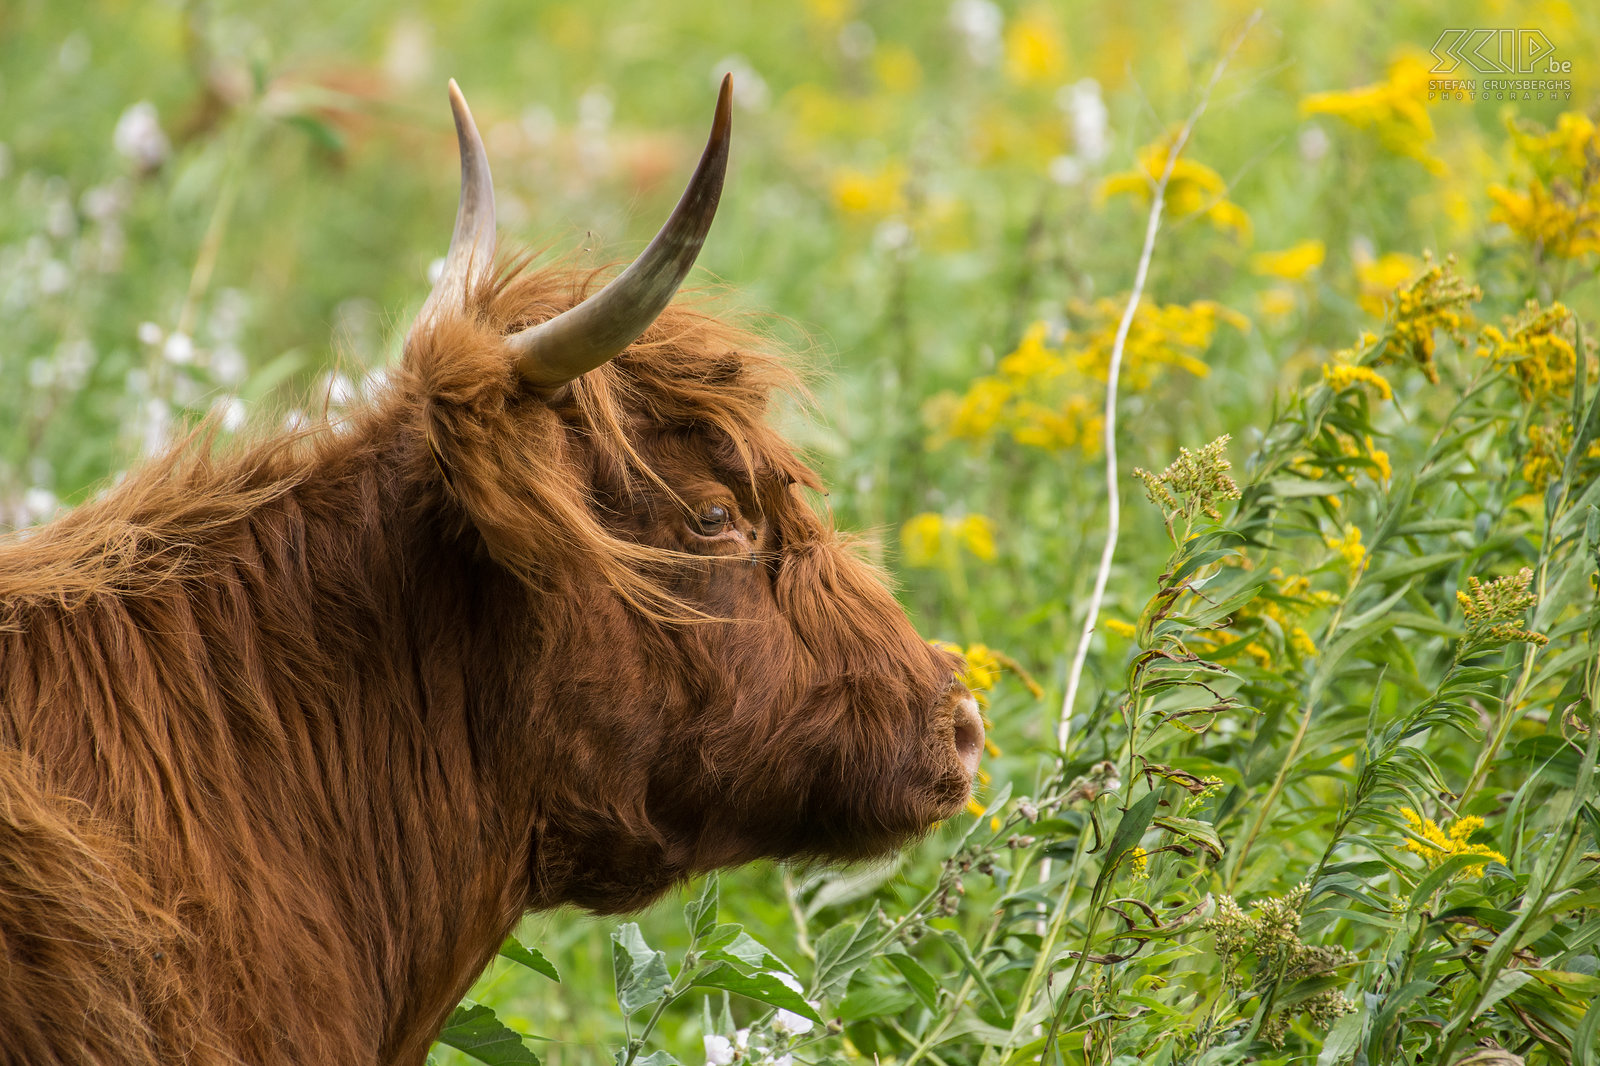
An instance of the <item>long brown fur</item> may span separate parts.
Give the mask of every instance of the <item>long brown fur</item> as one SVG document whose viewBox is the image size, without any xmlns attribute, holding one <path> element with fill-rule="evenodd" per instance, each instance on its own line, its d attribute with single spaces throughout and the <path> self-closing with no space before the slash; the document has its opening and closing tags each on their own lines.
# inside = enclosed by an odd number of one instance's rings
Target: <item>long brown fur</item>
<svg viewBox="0 0 1600 1066">
<path fill-rule="evenodd" d="M 798 495 L 817 480 L 765 419 L 769 396 L 792 379 L 750 336 L 701 312 L 672 308 L 629 351 L 549 397 L 519 384 L 499 338 L 581 300 L 588 274 L 514 271 L 477 293 L 471 309 L 416 335 L 384 394 L 337 426 L 225 451 L 194 441 L 52 524 L 0 542 L 0 1064 L 420 1063 L 447 1014 L 525 910 L 573 903 L 601 913 L 638 908 L 692 873 L 764 856 L 853 858 L 883 852 L 961 806 L 970 782 L 952 747 L 953 658 L 922 643 L 881 581 Z M 710 500 L 738 510 L 738 536 L 697 540 L 685 518 Z"/>
</svg>

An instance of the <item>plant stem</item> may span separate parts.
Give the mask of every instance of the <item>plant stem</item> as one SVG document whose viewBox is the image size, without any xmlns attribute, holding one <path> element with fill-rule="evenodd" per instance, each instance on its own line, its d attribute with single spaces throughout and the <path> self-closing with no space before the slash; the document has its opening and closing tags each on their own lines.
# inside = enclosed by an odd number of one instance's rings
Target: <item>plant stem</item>
<svg viewBox="0 0 1600 1066">
<path fill-rule="evenodd" d="M 1207 106 L 1212 92 L 1227 66 L 1262 14 L 1258 8 L 1239 32 L 1225 55 L 1218 61 L 1196 105 L 1174 137 L 1162 171 L 1152 188 L 1144 241 L 1131 290 L 1118 325 L 1111 352 L 1107 374 L 1103 436 L 1108 513 L 1106 536 L 1082 629 L 1069 672 L 1057 729 L 1057 751 L 1064 757 L 1069 738 L 1071 716 L 1091 640 L 1098 618 L 1120 532 L 1119 474 L 1116 429 L 1118 386 L 1127 338 L 1146 283 L 1165 204 L 1166 189 L 1181 152 Z"/>
</svg>

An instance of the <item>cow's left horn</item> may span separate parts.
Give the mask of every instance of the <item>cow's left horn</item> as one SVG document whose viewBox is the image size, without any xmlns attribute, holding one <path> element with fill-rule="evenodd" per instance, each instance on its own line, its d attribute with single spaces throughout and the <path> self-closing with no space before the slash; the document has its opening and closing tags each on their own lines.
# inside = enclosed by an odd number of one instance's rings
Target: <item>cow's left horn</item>
<svg viewBox="0 0 1600 1066">
<path fill-rule="evenodd" d="M 695 261 L 715 214 L 725 175 L 731 125 L 731 75 L 723 78 L 710 137 L 695 173 L 671 216 L 637 260 L 596 295 L 551 319 L 507 337 L 507 343 L 518 358 L 518 370 L 526 382 L 541 388 L 555 388 L 614 358 L 643 333 L 669 303 Z"/>
<path fill-rule="evenodd" d="M 493 187 L 484 145 L 463 95 L 452 78 L 449 83 L 449 95 L 458 138 L 461 170 L 461 190 L 456 221 L 442 271 L 416 320 L 420 323 L 431 321 L 441 310 L 462 308 L 476 278 L 492 269 L 495 247 L 495 207 Z"/>
</svg>

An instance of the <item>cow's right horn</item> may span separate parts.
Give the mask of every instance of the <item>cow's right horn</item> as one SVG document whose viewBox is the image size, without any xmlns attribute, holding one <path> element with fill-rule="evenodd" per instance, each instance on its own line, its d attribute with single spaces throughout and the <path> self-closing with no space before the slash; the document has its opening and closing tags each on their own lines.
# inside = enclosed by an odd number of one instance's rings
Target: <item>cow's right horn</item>
<svg viewBox="0 0 1600 1066">
<path fill-rule="evenodd" d="M 694 175 L 671 216 L 637 260 L 596 295 L 550 319 L 507 337 L 507 344 L 517 357 L 519 373 L 529 384 L 542 388 L 555 388 L 612 359 L 638 338 L 667 306 L 694 263 L 715 214 L 725 175 L 731 126 L 731 74 L 723 79 L 710 137 Z"/>
<path fill-rule="evenodd" d="M 461 170 L 461 189 L 455 226 L 441 273 L 418 316 L 418 324 L 430 322 L 442 310 L 461 311 L 475 281 L 492 270 L 495 248 L 495 204 L 493 186 L 484 145 L 463 95 L 452 78 L 449 82 L 449 95 L 458 138 Z"/>
</svg>

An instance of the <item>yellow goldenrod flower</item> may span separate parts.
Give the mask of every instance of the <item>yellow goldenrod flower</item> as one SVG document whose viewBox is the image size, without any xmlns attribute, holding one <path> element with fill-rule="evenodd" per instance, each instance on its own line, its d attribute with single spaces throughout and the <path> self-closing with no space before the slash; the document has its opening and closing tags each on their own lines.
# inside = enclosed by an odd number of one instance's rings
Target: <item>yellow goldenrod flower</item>
<svg viewBox="0 0 1600 1066">
<path fill-rule="evenodd" d="M 1391 153 L 1417 160 L 1434 173 L 1443 173 L 1443 164 L 1422 147 L 1434 139 L 1434 131 L 1427 109 L 1429 63 L 1419 55 L 1407 52 L 1399 56 L 1391 63 L 1386 80 L 1344 91 L 1321 92 L 1309 95 L 1300 102 L 1301 116 L 1330 115 L 1357 127 L 1375 132 L 1383 148 Z"/>
<path fill-rule="evenodd" d="M 1264 318 L 1274 325 L 1283 323 L 1298 307 L 1298 297 L 1295 290 L 1285 285 L 1276 285 L 1258 294 L 1257 299 L 1257 309 Z"/>
<path fill-rule="evenodd" d="M 993 561 L 997 555 L 992 522 L 987 517 L 979 514 L 968 514 L 956 522 L 953 532 L 957 541 L 975 556 L 984 561 Z"/>
<path fill-rule="evenodd" d="M 1388 253 L 1380 257 L 1358 256 L 1355 263 L 1359 290 L 1358 301 L 1362 309 L 1375 316 L 1384 315 L 1397 290 L 1419 274 L 1423 266 L 1422 262 L 1414 257 L 1400 253 Z"/>
<path fill-rule="evenodd" d="M 1365 560 L 1366 550 L 1362 543 L 1362 534 L 1359 527 L 1347 523 L 1341 536 L 1325 537 L 1326 546 L 1343 557 L 1352 577 L 1359 573 Z"/>
<path fill-rule="evenodd" d="M 1575 381 L 1579 362 L 1576 317 L 1559 301 L 1543 309 L 1531 300 L 1517 317 L 1504 319 L 1504 329 L 1487 326 L 1480 333 L 1479 356 L 1490 358 L 1512 370 L 1525 400 L 1536 402 L 1555 398 L 1563 409 Z M 1585 351 L 1583 361 L 1586 380 L 1593 383 L 1600 374 L 1593 352 Z"/>
<path fill-rule="evenodd" d="M 1381 361 L 1409 361 L 1422 371 L 1431 383 L 1438 384 L 1440 378 L 1434 363 L 1435 333 L 1443 331 L 1464 345 L 1469 305 L 1483 296 L 1478 286 L 1470 285 L 1455 272 L 1453 256 L 1440 264 L 1425 256 L 1426 267 L 1417 278 L 1395 292 L 1395 304 L 1389 315 L 1388 327 L 1390 339 Z"/>
<path fill-rule="evenodd" d="M 1381 400 L 1387 401 L 1392 399 L 1392 389 L 1387 379 L 1370 367 L 1344 364 L 1324 364 L 1322 368 L 1324 380 L 1334 392 L 1341 392 L 1359 385 L 1369 385 L 1378 395 Z"/>
<path fill-rule="evenodd" d="M 1141 846 L 1135 846 L 1127 852 L 1130 872 L 1134 878 L 1143 878 L 1148 877 L 1148 852 Z"/>
<path fill-rule="evenodd" d="M 1132 640 L 1137 634 L 1137 626 L 1118 619 L 1108 617 L 1102 620 L 1101 624 L 1109 631 L 1121 637 Z"/>
<path fill-rule="evenodd" d="M 974 643 L 964 649 L 958 649 L 966 658 L 966 666 L 960 678 L 961 682 L 976 695 L 988 693 L 998 682 L 1002 665 L 991 649 L 980 643 Z"/>
<path fill-rule="evenodd" d="M 880 46 L 874 53 L 872 63 L 874 73 L 885 90 L 891 93 L 902 94 L 912 92 L 920 85 L 922 78 L 922 69 L 914 52 L 903 44 L 888 43 Z"/>
<path fill-rule="evenodd" d="M 1386 483 L 1392 479 L 1393 473 L 1391 462 L 1387 451 L 1373 447 L 1370 436 L 1367 440 L 1369 458 L 1373 461 L 1376 467 L 1376 480 Z"/>
<path fill-rule="evenodd" d="M 1276 277 L 1291 281 L 1304 279 L 1324 262 L 1326 249 L 1322 241 L 1313 239 L 1300 242 L 1282 251 L 1256 253 L 1251 258 L 1251 268 L 1257 274 Z"/>
<path fill-rule="evenodd" d="M 1318 649 L 1309 634 L 1303 627 L 1297 625 L 1291 627 L 1288 634 L 1290 647 L 1302 658 L 1315 657 L 1318 653 Z"/>
<path fill-rule="evenodd" d="M 1402 807 L 1400 812 L 1409 830 L 1423 840 L 1408 839 L 1403 842 L 1404 849 L 1422 857 L 1430 869 L 1435 868 L 1454 855 L 1482 856 L 1484 862 L 1467 864 L 1464 871 L 1470 875 L 1481 877 L 1489 861 L 1507 863 L 1506 856 L 1486 846 L 1468 843 L 1470 836 L 1484 825 L 1483 819 L 1473 816 L 1458 818 L 1447 832 L 1432 819 L 1424 818 L 1408 807 Z"/>
<path fill-rule="evenodd" d="M 1016 350 L 1001 360 L 998 368 L 1002 376 L 1022 382 L 1046 381 L 1068 371 L 1068 364 L 1058 351 L 1053 351 L 1046 346 L 1045 342 L 1048 332 L 1047 324 L 1041 321 L 1032 324 L 1026 331 Z"/>
<path fill-rule="evenodd" d="M 992 522 L 983 515 L 969 514 L 953 520 L 932 512 L 924 512 L 907 521 L 901 528 L 901 545 L 906 564 L 916 567 L 930 567 L 942 565 L 958 547 L 985 561 L 992 561 L 997 555 Z"/>
<path fill-rule="evenodd" d="M 926 567 L 937 565 L 942 555 L 941 547 L 945 529 L 945 520 L 938 514 L 927 512 L 918 515 L 907 521 L 901 529 L 901 546 L 906 563 L 911 566 Z"/>
<path fill-rule="evenodd" d="M 847 215 L 881 218 L 904 210 L 905 202 L 903 191 L 905 180 L 904 168 L 896 164 L 891 164 L 871 173 L 845 168 L 834 175 L 830 184 L 831 194 L 836 207 Z"/>
<path fill-rule="evenodd" d="M 1174 164 L 1168 180 L 1165 196 L 1167 206 L 1174 219 L 1201 214 L 1217 228 L 1230 231 L 1245 244 L 1250 240 L 1252 227 L 1248 215 L 1238 205 L 1226 199 L 1227 185 L 1219 173 L 1207 166 L 1181 156 Z M 1170 134 L 1137 152 L 1138 165 L 1132 170 L 1115 173 L 1103 179 L 1097 193 L 1102 200 L 1119 195 L 1131 195 L 1147 204 L 1151 201 L 1154 189 L 1165 169 L 1172 142 Z"/>
<path fill-rule="evenodd" d="M 1047 6 L 1039 5 L 1028 9 L 1012 21 L 1005 34 L 1005 71 L 1015 83 L 1026 85 L 1058 83 L 1065 71 L 1065 46 L 1054 14 Z"/>
</svg>

